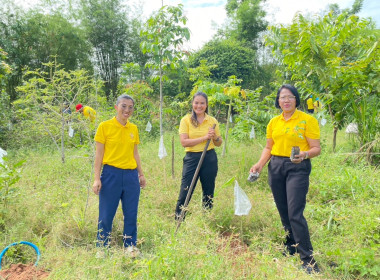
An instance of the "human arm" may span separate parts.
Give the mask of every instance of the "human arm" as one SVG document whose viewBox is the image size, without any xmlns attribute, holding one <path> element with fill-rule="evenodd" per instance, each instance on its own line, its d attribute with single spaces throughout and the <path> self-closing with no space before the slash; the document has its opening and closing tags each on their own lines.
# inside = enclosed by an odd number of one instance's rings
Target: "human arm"
<svg viewBox="0 0 380 280">
<path fill-rule="evenodd" d="M 143 173 L 142 169 L 141 162 L 138 150 L 138 148 L 137 144 L 135 144 L 134 149 L 134 157 L 137 164 L 137 169 L 138 171 L 140 184 L 141 188 L 145 188 L 146 184 L 146 179 Z"/>
<path fill-rule="evenodd" d="M 260 157 L 259 161 L 251 167 L 250 172 L 254 173 L 256 172 L 261 173 L 262 170 L 265 165 L 269 160 L 271 156 L 271 151 L 274 143 L 272 138 L 267 138 L 266 145 L 263 150 Z"/>
<path fill-rule="evenodd" d="M 190 139 L 188 134 L 187 133 L 183 133 L 181 134 L 180 135 L 180 141 L 182 146 L 185 147 L 191 147 L 196 146 L 196 145 L 206 141 L 211 138 L 209 135 L 209 133 L 206 135 L 198 138 Z"/>
<path fill-rule="evenodd" d="M 316 156 L 320 155 L 321 152 L 320 141 L 319 139 L 313 139 L 306 137 L 309 147 L 309 150 L 307 151 L 301 151 L 299 155 L 296 155 L 294 159 L 291 161 L 294 163 L 299 163 L 303 161 L 304 159 L 316 157 Z"/>
<path fill-rule="evenodd" d="M 96 142 L 95 162 L 94 163 L 94 177 L 93 190 L 96 195 L 98 195 L 100 190 L 102 186 L 100 178 L 101 170 L 104 154 L 104 144 L 100 143 L 101 142 Z"/>
</svg>

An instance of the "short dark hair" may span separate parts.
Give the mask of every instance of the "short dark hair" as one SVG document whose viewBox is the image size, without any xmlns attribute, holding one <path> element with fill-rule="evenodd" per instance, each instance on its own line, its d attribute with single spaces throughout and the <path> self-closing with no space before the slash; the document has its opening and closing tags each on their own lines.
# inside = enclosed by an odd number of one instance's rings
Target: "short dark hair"
<svg viewBox="0 0 380 280">
<path fill-rule="evenodd" d="M 276 108 L 280 108 L 279 101 L 279 97 L 281 90 L 285 88 L 286 89 L 290 90 L 292 93 L 296 98 L 296 106 L 297 108 L 300 104 L 300 97 L 297 89 L 293 86 L 289 84 L 285 84 L 281 86 L 278 91 L 277 94 L 275 102 L 275 106 Z"/>
<path fill-rule="evenodd" d="M 116 105 L 118 105 L 122 99 L 132 100 L 131 101 L 133 102 L 133 106 L 135 103 L 134 99 L 130 96 L 126 94 L 123 94 L 119 96 L 116 101 Z"/>
</svg>

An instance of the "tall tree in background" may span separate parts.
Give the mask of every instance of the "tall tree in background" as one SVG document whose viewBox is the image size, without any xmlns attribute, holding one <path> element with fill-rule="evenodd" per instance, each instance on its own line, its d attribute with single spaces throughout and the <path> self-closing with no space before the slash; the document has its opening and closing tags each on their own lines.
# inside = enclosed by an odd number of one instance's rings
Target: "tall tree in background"
<svg viewBox="0 0 380 280">
<path fill-rule="evenodd" d="M 334 10 L 330 13 L 313 21 L 307 19 L 300 15 L 295 18 L 290 26 L 273 27 L 267 41 L 274 49 L 274 53 L 284 65 L 285 73 L 291 73 L 281 78 L 297 84 L 303 91 L 321 93 L 328 107 L 334 125 L 333 145 L 335 151 L 337 131 L 347 122 L 353 120 L 358 124 L 360 143 L 374 148 L 378 137 L 379 126 L 378 111 L 380 82 L 378 78 L 380 64 L 379 57 L 379 32 L 370 21 L 363 19 L 347 11 L 337 15 Z"/>
<path fill-rule="evenodd" d="M 127 20 L 128 12 L 127 14 L 126 9 L 121 0 L 84 0 L 81 2 L 83 13 L 82 23 L 85 27 L 88 39 L 94 49 L 94 54 L 101 79 L 105 82 L 105 92 L 108 98 L 112 94 L 116 93 L 120 75 L 121 65 L 127 61 L 127 57 L 129 37 L 129 24 Z"/>
<path fill-rule="evenodd" d="M 54 55 L 59 64 L 67 70 L 73 70 L 79 68 L 84 68 L 91 71 L 92 69 L 90 61 L 90 49 L 84 38 L 82 30 L 71 23 L 59 13 L 53 14 L 44 14 L 36 10 L 31 10 L 25 13 L 14 7 L 0 7 L 0 44 L 8 54 L 8 62 L 13 69 L 12 74 L 7 76 L 6 90 L 10 97 L 11 101 L 17 99 L 16 87 L 21 84 L 23 71 L 26 67 L 32 70 L 43 67 L 42 63 L 47 63 Z"/>
<path fill-rule="evenodd" d="M 260 70 L 258 67 L 256 52 L 250 48 L 246 47 L 236 40 L 213 40 L 208 43 L 199 51 L 190 57 L 189 62 L 189 66 L 193 68 L 200 66 L 202 60 L 207 60 L 208 64 L 217 66 L 210 70 L 212 74 L 213 79 L 220 83 L 224 83 L 230 76 L 235 75 L 242 79 L 242 86 L 245 88 L 254 88 L 260 86 L 260 81 L 255 81 L 255 77 L 259 75 Z"/>
<path fill-rule="evenodd" d="M 169 68 L 173 69 L 183 64 L 182 59 L 187 52 L 181 49 L 185 40 L 189 40 L 190 36 L 190 32 L 186 26 L 187 19 L 183 14 L 183 5 L 175 6 L 163 6 L 160 10 L 147 20 L 145 27 L 141 35 L 145 40 L 141 43 L 141 47 L 144 53 L 151 53 L 153 56 L 153 61 L 147 66 L 159 71 L 160 87 L 160 135 L 163 136 L 163 125 L 162 121 L 163 109 L 163 82 L 166 77 L 163 73 Z"/>
<path fill-rule="evenodd" d="M 227 15 L 231 20 L 231 24 L 227 30 L 228 37 L 232 38 L 238 41 L 243 42 L 249 47 L 256 49 L 259 45 L 258 39 L 261 32 L 266 30 L 268 24 L 265 19 L 266 13 L 261 4 L 266 0 L 228 0 L 226 6 Z"/>
</svg>

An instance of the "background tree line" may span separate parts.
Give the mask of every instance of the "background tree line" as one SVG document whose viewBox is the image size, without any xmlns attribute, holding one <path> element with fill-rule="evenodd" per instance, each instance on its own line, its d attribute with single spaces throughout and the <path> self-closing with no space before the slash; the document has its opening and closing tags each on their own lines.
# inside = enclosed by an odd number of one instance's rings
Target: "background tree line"
<svg viewBox="0 0 380 280">
<path fill-rule="evenodd" d="M 0 39 L 1 57 L 0 80 L 2 118 L 0 122 L 0 145 L 4 147 L 26 144 L 17 138 L 19 125 L 29 119 L 41 124 L 36 115 L 40 110 L 31 110 L 21 99 L 28 100 L 34 94 L 42 94 L 42 90 L 34 88 L 33 94 L 25 87 L 38 77 L 44 80 L 38 87 L 54 88 L 53 69 L 70 73 L 59 81 L 69 85 L 75 77 L 78 82 L 85 76 L 91 90 L 87 93 L 68 90 L 48 100 L 56 112 L 61 112 L 62 101 L 89 103 L 101 112 L 99 121 L 106 115 L 115 96 L 126 92 L 139 99 L 134 121 L 143 126 L 149 119 L 153 124 L 153 135 L 158 135 L 158 123 L 161 119 L 160 134 L 177 126 L 178 117 L 189 110 L 188 103 L 191 93 L 198 89 L 204 90 L 210 97 L 210 109 L 223 123 L 233 118 L 234 125 L 225 131 L 240 139 L 248 138 L 251 127 L 255 126 L 258 134 L 264 134 L 267 121 L 278 112 L 273 107 L 274 93 L 282 83 L 291 83 L 300 89 L 303 101 L 311 92 L 320 97 L 327 108 L 325 116 L 333 121 L 334 135 L 349 122 L 357 122 L 359 131 L 356 148 L 374 155 L 379 149 L 379 78 L 379 31 L 370 19 L 362 19 L 355 15 L 362 9 L 363 0 L 356 0 L 351 9 L 341 10 L 336 4 L 331 6 L 319 16 L 311 18 L 298 14 L 290 25 L 272 26 L 265 19 L 264 0 L 228 0 L 226 6 L 227 20 L 214 37 L 199 50 L 185 50 L 182 44 L 189 38 L 182 6 L 174 7 L 163 7 L 148 19 L 142 18 L 142 7 L 129 5 L 128 1 L 116 0 L 97 0 L 43 1 L 32 9 L 24 10 L 14 4 L 13 0 L 7 0 L 0 8 Z M 159 24 L 172 27 L 163 32 L 157 32 Z M 47 118 L 55 118 L 53 114 L 46 114 Z"/>
</svg>

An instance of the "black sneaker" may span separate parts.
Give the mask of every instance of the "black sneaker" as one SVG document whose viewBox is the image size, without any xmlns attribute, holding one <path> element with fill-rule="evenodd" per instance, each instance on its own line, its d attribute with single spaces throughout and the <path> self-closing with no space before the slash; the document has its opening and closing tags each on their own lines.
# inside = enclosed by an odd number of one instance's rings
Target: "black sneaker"
<svg viewBox="0 0 380 280">
<path fill-rule="evenodd" d="M 318 267 L 317 263 L 309 264 L 311 263 L 304 263 L 301 267 L 301 269 L 305 271 L 307 274 L 320 273 L 319 267 Z"/>
</svg>

